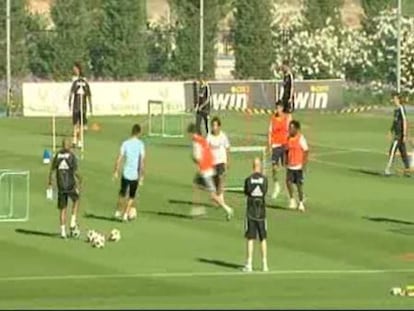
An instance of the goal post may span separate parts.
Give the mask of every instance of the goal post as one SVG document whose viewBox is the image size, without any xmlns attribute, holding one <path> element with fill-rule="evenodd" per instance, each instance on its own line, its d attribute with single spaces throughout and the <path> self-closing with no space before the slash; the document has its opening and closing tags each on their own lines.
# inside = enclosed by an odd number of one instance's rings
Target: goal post
<svg viewBox="0 0 414 311">
<path fill-rule="evenodd" d="M 27 221 L 29 218 L 30 194 L 30 172 L 22 170 L 0 169 L 0 222 L 12 222 Z"/>
<path fill-rule="evenodd" d="M 148 135 L 151 136 L 178 138 L 184 137 L 185 125 L 187 114 L 178 110 L 173 105 L 169 105 L 162 101 L 158 100 L 148 100 Z"/>
<path fill-rule="evenodd" d="M 252 174 L 252 161 L 255 157 L 259 157 L 262 161 L 263 174 L 267 175 L 266 147 L 260 146 L 239 146 L 235 147 L 230 147 L 230 167 L 226 177 L 226 185 L 224 189 L 227 191 L 243 191 L 245 178 Z"/>
</svg>

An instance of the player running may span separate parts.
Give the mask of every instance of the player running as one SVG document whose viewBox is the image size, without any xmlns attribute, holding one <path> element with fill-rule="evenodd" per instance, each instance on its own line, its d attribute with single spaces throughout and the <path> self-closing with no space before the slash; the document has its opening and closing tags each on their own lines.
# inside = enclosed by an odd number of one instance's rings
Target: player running
<svg viewBox="0 0 414 311">
<path fill-rule="evenodd" d="M 211 195 L 211 199 L 222 207 L 225 211 L 227 220 L 230 220 L 234 214 L 233 209 L 228 206 L 225 202 L 222 196 L 217 195 L 217 190 L 213 180 L 213 177 L 215 173 L 214 168 L 214 157 L 212 151 L 206 138 L 197 133 L 196 125 L 192 123 L 188 126 L 187 131 L 191 138 L 193 143 L 193 161 L 197 164 L 198 168 L 198 172 L 195 177 L 194 184 L 204 190 L 208 191 Z"/>
<path fill-rule="evenodd" d="M 389 159 L 385 171 L 385 175 L 387 176 L 391 175 L 391 168 L 394 161 L 395 155 L 398 148 L 405 168 L 404 176 L 411 176 L 409 171 L 410 165 L 408 156 L 406 146 L 408 127 L 406 112 L 405 108 L 402 103 L 402 96 L 397 92 L 392 93 L 392 101 L 396 107 L 394 111 L 394 116 L 390 132 L 392 136 L 392 143 L 389 152 Z"/>
<path fill-rule="evenodd" d="M 90 87 L 87 81 L 83 76 L 82 68 L 79 63 L 75 63 L 74 68 L 73 66 L 74 74 L 77 76 L 72 83 L 69 98 L 69 108 L 72 112 L 73 132 L 73 145 L 81 148 L 83 143 L 80 136 L 81 132 L 81 124 L 87 128 L 87 101 L 89 105 L 89 110 L 92 115 L 92 107 L 91 94 Z"/>
<path fill-rule="evenodd" d="M 287 187 L 290 199 L 289 208 L 293 209 L 297 209 L 297 203 L 294 197 L 293 190 L 293 184 L 295 184 L 297 188 L 299 201 L 299 211 L 304 212 L 305 210 L 304 202 L 303 183 L 304 179 L 303 172 L 306 167 L 308 159 L 309 148 L 305 138 L 300 131 L 301 127 L 300 123 L 296 120 L 292 120 L 289 125 L 289 135 L 287 145 L 287 153 L 286 157 L 287 171 L 286 179 Z"/>
<path fill-rule="evenodd" d="M 217 195 L 224 201 L 224 189 L 225 175 L 228 169 L 229 165 L 229 158 L 230 144 L 229 140 L 227 136 L 221 129 L 221 121 L 218 117 L 214 117 L 211 122 L 212 132 L 207 135 L 207 141 L 212 151 L 213 155 L 213 162 L 215 171 L 214 180 L 217 191 Z"/>
<path fill-rule="evenodd" d="M 272 172 L 273 182 L 274 187 L 272 195 L 272 199 L 277 199 L 281 189 L 280 184 L 278 180 L 278 171 L 284 166 L 285 162 L 284 158 L 286 152 L 285 150 L 289 134 L 288 129 L 291 118 L 290 114 L 285 114 L 283 111 L 283 105 L 281 101 L 276 101 L 276 112 L 272 116 L 270 122 L 268 134 L 268 150 L 271 151 L 272 168 Z"/>
<path fill-rule="evenodd" d="M 67 238 L 66 226 L 68 199 L 70 198 L 72 202 L 72 213 L 70 221 L 70 235 L 75 237 L 79 236 L 79 229 L 77 223 L 77 217 L 79 206 L 79 201 L 81 181 L 81 177 L 78 170 L 78 166 L 76 156 L 71 150 L 71 144 L 70 139 L 66 138 L 62 141 L 62 148 L 55 156 L 51 164 L 48 182 L 49 189 L 52 189 L 52 177 L 54 172 L 56 171 L 56 178 L 58 194 L 58 207 L 60 211 L 61 238 Z"/>
<path fill-rule="evenodd" d="M 113 175 L 114 179 L 118 179 L 121 166 L 123 164 L 119 195 L 117 207 L 115 214 L 115 218 L 119 219 L 122 217 L 123 222 L 129 221 L 130 217 L 139 184 L 143 182 L 144 173 L 145 148 L 143 143 L 139 138 L 141 132 L 141 128 L 139 124 L 134 124 L 131 133 L 131 137 L 122 143 L 119 154 L 116 161 Z"/>
<path fill-rule="evenodd" d="M 264 272 L 268 272 L 267 255 L 267 235 L 266 212 L 265 198 L 268 188 L 268 180 L 263 174 L 261 161 L 259 158 L 255 158 L 253 164 L 253 174 L 246 178 L 244 185 L 244 192 L 247 197 L 247 205 L 245 225 L 245 237 L 247 241 L 247 254 L 246 263 L 242 271 L 248 272 L 252 272 L 252 263 L 254 247 L 254 240 L 259 239 L 261 244 L 262 262 L 262 268 Z"/>
</svg>

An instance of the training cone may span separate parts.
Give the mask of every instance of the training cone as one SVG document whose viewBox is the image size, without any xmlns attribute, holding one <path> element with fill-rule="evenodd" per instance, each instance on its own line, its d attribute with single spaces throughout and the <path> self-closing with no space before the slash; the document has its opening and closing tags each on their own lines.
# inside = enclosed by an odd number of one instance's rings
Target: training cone
<svg viewBox="0 0 414 311">
<path fill-rule="evenodd" d="M 43 153 L 43 164 L 50 164 L 51 159 L 51 155 L 50 150 L 49 152 L 46 148 Z"/>
<path fill-rule="evenodd" d="M 96 123 L 96 122 L 92 124 L 91 129 L 94 131 L 100 131 L 101 129 L 101 125 L 100 127 L 99 123 Z"/>
</svg>

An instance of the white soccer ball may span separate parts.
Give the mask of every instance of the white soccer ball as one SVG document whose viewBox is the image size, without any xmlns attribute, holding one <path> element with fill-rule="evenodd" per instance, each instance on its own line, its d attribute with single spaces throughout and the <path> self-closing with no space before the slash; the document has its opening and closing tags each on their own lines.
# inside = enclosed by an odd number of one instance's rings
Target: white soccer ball
<svg viewBox="0 0 414 311">
<path fill-rule="evenodd" d="M 129 220 L 133 220 L 137 218 L 137 211 L 135 207 L 132 207 L 129 212 L 128 217 Z"/>
<path fill-rule="evenodd" d="M 98 235 L 94 240 L 92 244 L 93 247 L 98 248 L 103 248 L 105 245 L 105 237 L 103 235 L 99 234 Z"/>
<path fill-rule="evenodd" d="M 395 287 L 391 288 L 391 295 L 396 296 L 401 296 L 403 293 L 402 288 L 398 287 Z"/>
<path fill-rule="evenodd" d="M 121 238 L 121 234 L 119 230 L 117 229 L 112 229 L 109 235 L 109 240 L 114 242 L 118 242 Z"/>
<path fill-rule="evenodd" d="M 87 233 L 87 242 L 88 242 L 92 243 L 95 239 L 97 236 L 98 235 L 96 231 L 92 230 L 88 230 Z"/>
</svg>

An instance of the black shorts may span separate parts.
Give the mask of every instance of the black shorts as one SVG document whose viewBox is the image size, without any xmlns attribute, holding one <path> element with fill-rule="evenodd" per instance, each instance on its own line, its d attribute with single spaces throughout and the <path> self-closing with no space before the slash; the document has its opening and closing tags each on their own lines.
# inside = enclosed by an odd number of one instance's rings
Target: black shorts
<svg viewBox="0 0 414 311">
<path fill-rule="evenodd" d="M 267 238 L 267 225 L 266 220 L 254 220 L 247 218 L 246 217 L 245 224 L 245 238 L 250 240 L 254 239 L 258 239 L 262 241 Z"/>
<path fill-rule="evenodd" d="M 302 169 L 298 170 L 295 170 L 289 169 L 288 168 L 286 177 L 288 182 L 290 182 L 294 184 L 301 185 L 303 184 L 304 180 L 303 170 Z"/>
<path fill-rule="evenodd" d="M 120 184 L 120 188 L 119 195 L 126 198 L 128 190 L 129 192 L 128 194 L 130 199 L 134 199 L 136 196 L 137 191 L 138 187 L 138 180 L 129 180 L 123 177 L 122 176 Z"/>
<path fill-rule="evenodd" d="M 213 179 L 214 179 L 213 176 L 203 176 L 199 174 L 196 174 L 193 181 L 195 185 L 196 185 L 204 190 L 208 191 L 209 192 L 216 192 L 217 190 L 216 186 Z"/>
<path fill-rule="evenodd" d="M 289 99 L 282 99 L 283 108 L 283 112 L 286 113 L 290 113 L 294 112 L 295 108 L 295 104 L 293 99 L 289 104 Z"/>
<path fill-rule="evenodd" d="M 271 161 L 272 159 L 272 164 L 275 165 L 283 166 L 284 165 L 285 155 L 286 150 L 285 147 L 282 146 L 278 147 L 272 148 L 272 156 Z"/>
<path fill-rule="evenodd" d="M 73 203 L 74 203 L 78 201 L 79 199 L 79 192 L 75 190 L 66 192 L 58 191 L 58 209 L 62 209 L 67 208 L 69 198 Z"/>
<path fill-rule="evenodd" d="M 76 125 L 81 123 L 81 112 L 79 111 L 73 111 L 72 118 L 73 125 Z M 86 125 L 87 123 L 86 111 L 84 109 L 83 114 L 83 124 Z"/>
<path fill-rule="evenodd" d="M 222 180 L 226 173 L 226 164 L 222 163 L 215 165 L 215 174 L 213 178 L 215 186 L 218 190 L 219 186 L 220 180 Z"/>
</svg>

